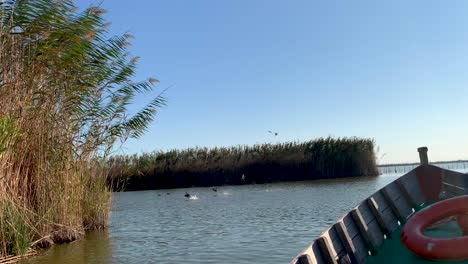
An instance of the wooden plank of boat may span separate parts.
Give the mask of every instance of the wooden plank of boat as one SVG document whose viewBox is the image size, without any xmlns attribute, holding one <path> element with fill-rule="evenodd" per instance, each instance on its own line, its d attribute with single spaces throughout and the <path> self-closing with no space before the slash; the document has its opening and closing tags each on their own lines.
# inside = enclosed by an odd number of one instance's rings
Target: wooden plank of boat
<svg viewBox="0 0 468 264">
<path fill-rule="evenodd" d="M 460 175 L 461 174 L 456 172 L 445 170 L 443 175 L 442 178 L 443 189 L 444 193 L 443 193 L 441 198 L 449 198 L 457 196 L 464 195 L 468 194 L 468 177 L 464 177 Z"/>
<path fill-rule="evenodd" d="M 388 204 L 392 212 L 400 222 L 405 222 L 406 218 L 404 214 L 400 208 L 395 204 L 395 200 L 399 199 L 402 196 L 398 196 L 396 199 L 395 197 L 399 194 L 395 192 L 389 192 L 388 188 L 383 188 L 381 191 L 382 195 Z M 393 182 L 391 186 L 396 186 Z M 392 228 L 391 232 L 395 231 Z"/>
<path fill-rule="evenodd" d="M 422 204 L 425 200 L 422 194 L 419 196 L 422 198 L 416 198 L 409 191 L 410 189 L 413 192 L 418 189 L 419 189 L 418 183 L 416 182 L 415 175 L 411 174 L 410 175 L 406 174 L 408 175 L 403 176 L 399 179 L 398 179 L 394 182 L 398 187 L 401 191 L 406 200 L 412 208 L 416 207 Z"/>
<path fill-rule="evenodd" d="M 325 263 L 330 264 L 337 264 L 337 262 L 335 256 L 336 256 L 335 249 L 329 243 L 329 241 L 327 237 L 326 236 L 322 236 L 317 239 L 317 240 L 320 250 L 325 261 Z"/>
<path fill-rule="evenodd" d="M 353 244 L 345 225 L 344 225 L 343 221 L 340 221 L 334 225 L 334 227 L 344 247 L 345 251 L 346 254 L 344 255 L 339 256 L 339 261 L 342 262 L 346 262 L 343 260 L 341 259 L 347 258 L 347 260 L 346 261 L 352 264 L 358 263 L 355 254 L 356 250 L 354 244 Z"/>
<path fill-rule="evenodd" d="M 359 263 L 360 260 L 366 256 L 369 251 L 375 252 L 376 247 L 377 243 L 374 238 L 369 231 L 370 230 L 367 225 L 359 209 L 356 208 L 351 211 L 351 216 L 358 229 L 358 232 L 355 237 L 352 238 L 352 242 L 356 245 L 356 257 Z M 358 244 L 360 240 L 362 243 Z"/>
<path fill-rule="evenodd" d="M 379 254 L 378 250 L 387 239 L 391 239 L 392 234 L 418 209 L 431 202 L 427 191 L 421 183 L 419 177 L 430 177 L 430 179 L 440 179 L 441 192 L 438 199 L 443 199 L 461 195 L 468 194 L 468 176 L 464 174 L 429 165 L 427 161 L 427 148 L 419 148 L 421 165 L 386 186 L 372 195 L 349 212 L 335 224 L 325 232 L 291 262 L 293 264 L 354 263 L 365 263 L 369 255 Z M 394 240 L 400 238 L 395 236 Z"/>
<path fill-rule="evenodd" d="M 392 234 L 387 226 L 383 216 L 374 198 L 375 197 L 371 197 L 367 199 L 367 202 L 374 216 L 379 227 L 384 235 L 389 236 Z"/>
</svg>

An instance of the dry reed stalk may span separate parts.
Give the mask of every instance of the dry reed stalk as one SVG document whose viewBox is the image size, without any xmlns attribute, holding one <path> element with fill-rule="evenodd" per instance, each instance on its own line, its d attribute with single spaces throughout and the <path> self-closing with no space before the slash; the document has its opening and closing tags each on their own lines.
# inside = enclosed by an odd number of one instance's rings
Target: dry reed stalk
<svg viewBox="0 0 468 264">
<path fill-rule="evenodd" d="M 37 254 L 37 252 L 33 250 L 30 250 L 29 252 L 23 255 L 19 256 L 9 255 L 10 256 L 0 257 L 0 264 L 11 264 L 16 263 L 22 259 L 25 258 L 33 256 Z"/>
</svg>

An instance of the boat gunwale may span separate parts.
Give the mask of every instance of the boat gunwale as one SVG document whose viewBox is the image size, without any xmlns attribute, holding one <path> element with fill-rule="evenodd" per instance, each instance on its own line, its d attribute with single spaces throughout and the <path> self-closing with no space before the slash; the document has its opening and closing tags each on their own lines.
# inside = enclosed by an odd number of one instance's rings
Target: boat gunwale
<svg viewBox="0 0 468 264">
<path fill-rule="evenodd" d="M 335 223 L 331 225 L 314 240 L 290 262 L 290 264 L 335 263 L 364 263 L 368 255 L 375 254 L 378 247 L 388 238 L 389 234 L 395 230 L 408 219 L 421 207 L 429 201 L 422 193 L 421 186 L 417 179 L 418 170 L 429 174 L 440 175 L 442 192 L 441 193 L 440 200 L 466 194 L 468 189 L 468 175 L 428 164 L 424 164 L 415 168 L 379 189 L 343 215 Z M 374 229 L 369 230 L 369 226 L 376 218 L 375 214 L 380 212 L 378 208 L 372 212 L 372 219 L 368 222 L 364 219 L 365 226 L 360 228 L 356 226 L 358 230 L 357 234 L 351 238 L 352 242 L 359 236 L 364 243 L 357 245 L 352 245 L 354 249 L 343 245 L 343 238 L 338 238 L 341 245 L 341 249 L 337 248 L 334 242 L 337 238 L 331 233 L 337 233 L 336 226 L 342 224 L 345 226 L 344 231 L 348 234 L 348 227 L 345 223 L 346 218 L 349 217 L 354 221 L 349 225 L 359 225 L 354 218 L 352 214 L 361 213 L 361 208 L 368 206 L 374 202 L 374 197 L 382 196 L 388 205 L 382 211 L 389 210 L 399 224 L 395 226 L 382 228 L 382 224 L 382 219 L 375 221 L 381 223 L 377 224 L 372 224 Z M 392 184 L 400 190 L 401 195 L 397 198 L 390 196 L 390 202 L 388 199 L 388 189 Z M 402 202 L 407 204 L 411 211 L 410 213 L 406 207 L 406 212 L 398 212 L 394 210 L 401 210 Z M 322 254 L 334 256 L 323 259 Z M 395 203 L 402 198 L 404 201 L 399 201 L 399 206 Z M 378 234 L 383 234 L 379 239 Z M 401 219 L 402 215 L 406 219 Z M 365 250 L 361 249 L 365 245 Z M 363 256 L 363 252 L 368 253 Z"/>
</svg>

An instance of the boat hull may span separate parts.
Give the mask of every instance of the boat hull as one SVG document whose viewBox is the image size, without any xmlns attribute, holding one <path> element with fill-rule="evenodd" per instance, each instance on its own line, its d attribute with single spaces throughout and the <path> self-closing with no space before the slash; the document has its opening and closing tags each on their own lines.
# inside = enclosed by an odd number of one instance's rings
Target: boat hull
<svg viewBox="0 0 468 264">
<path fill-rule="evenodd" d="M 380 263 L 375 261 L 377 256 L 394 255 L 404 255 L 410 258 L 393 260 L 402 263 L 426 263 L 425 260 L 414 255 L 402 244 L 400 238 L 401 228 L 414 213 L 437 201 L 468 194 L 468 175 L 426 164 L 418 167 L 399 178 L 378 191 L 347 213 L 291 261 L 291 264 L 354 263 Z M 397 248 L 403 250 L 402 252 L 385 252 Z M 397 243 L 398 247 L 388 247 L 393 243 Z"/>
</svg>

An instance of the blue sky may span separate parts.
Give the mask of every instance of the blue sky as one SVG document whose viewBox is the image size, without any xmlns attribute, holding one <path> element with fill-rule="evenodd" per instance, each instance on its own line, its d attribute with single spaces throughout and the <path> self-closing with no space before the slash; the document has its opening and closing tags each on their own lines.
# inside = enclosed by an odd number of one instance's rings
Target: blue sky
<svg viewBox="0 0 468 264">
<path fill-rule="evenodd" d="M 112 24 L 110 30 L 112 34 L 132 33 L 135 37 L 131 49 L 132 55 L 141 57 L 136 80 L 154 76 L 161 81 L 154 94 L 170 86 L 165 95 L 169 101 L 142 139 L 127 142 L 121 151 L 127 153 L 199 146 L 223 146 L 312 139 L 329 136 L 354 136 L 374 138 L 383 156 L 382 163 L 415 161 L 419 158 L 415 148 L 425 145 L 429 147 L 429 159 L 444 160 L 468 158 L 468 3 L 464 1 L 339 1 L 218 0 L 114 1 L 106 0 L 101 6 L 109 12 L 105 16 Z M 82 8 L 100 2 L 84 0 L 77 2 Z M 147 98 L 139 98 L 135 103 L 142 106 Z M 278 131 L 278 137 L 271 136 L 267 130 Z"/>
</svg>

